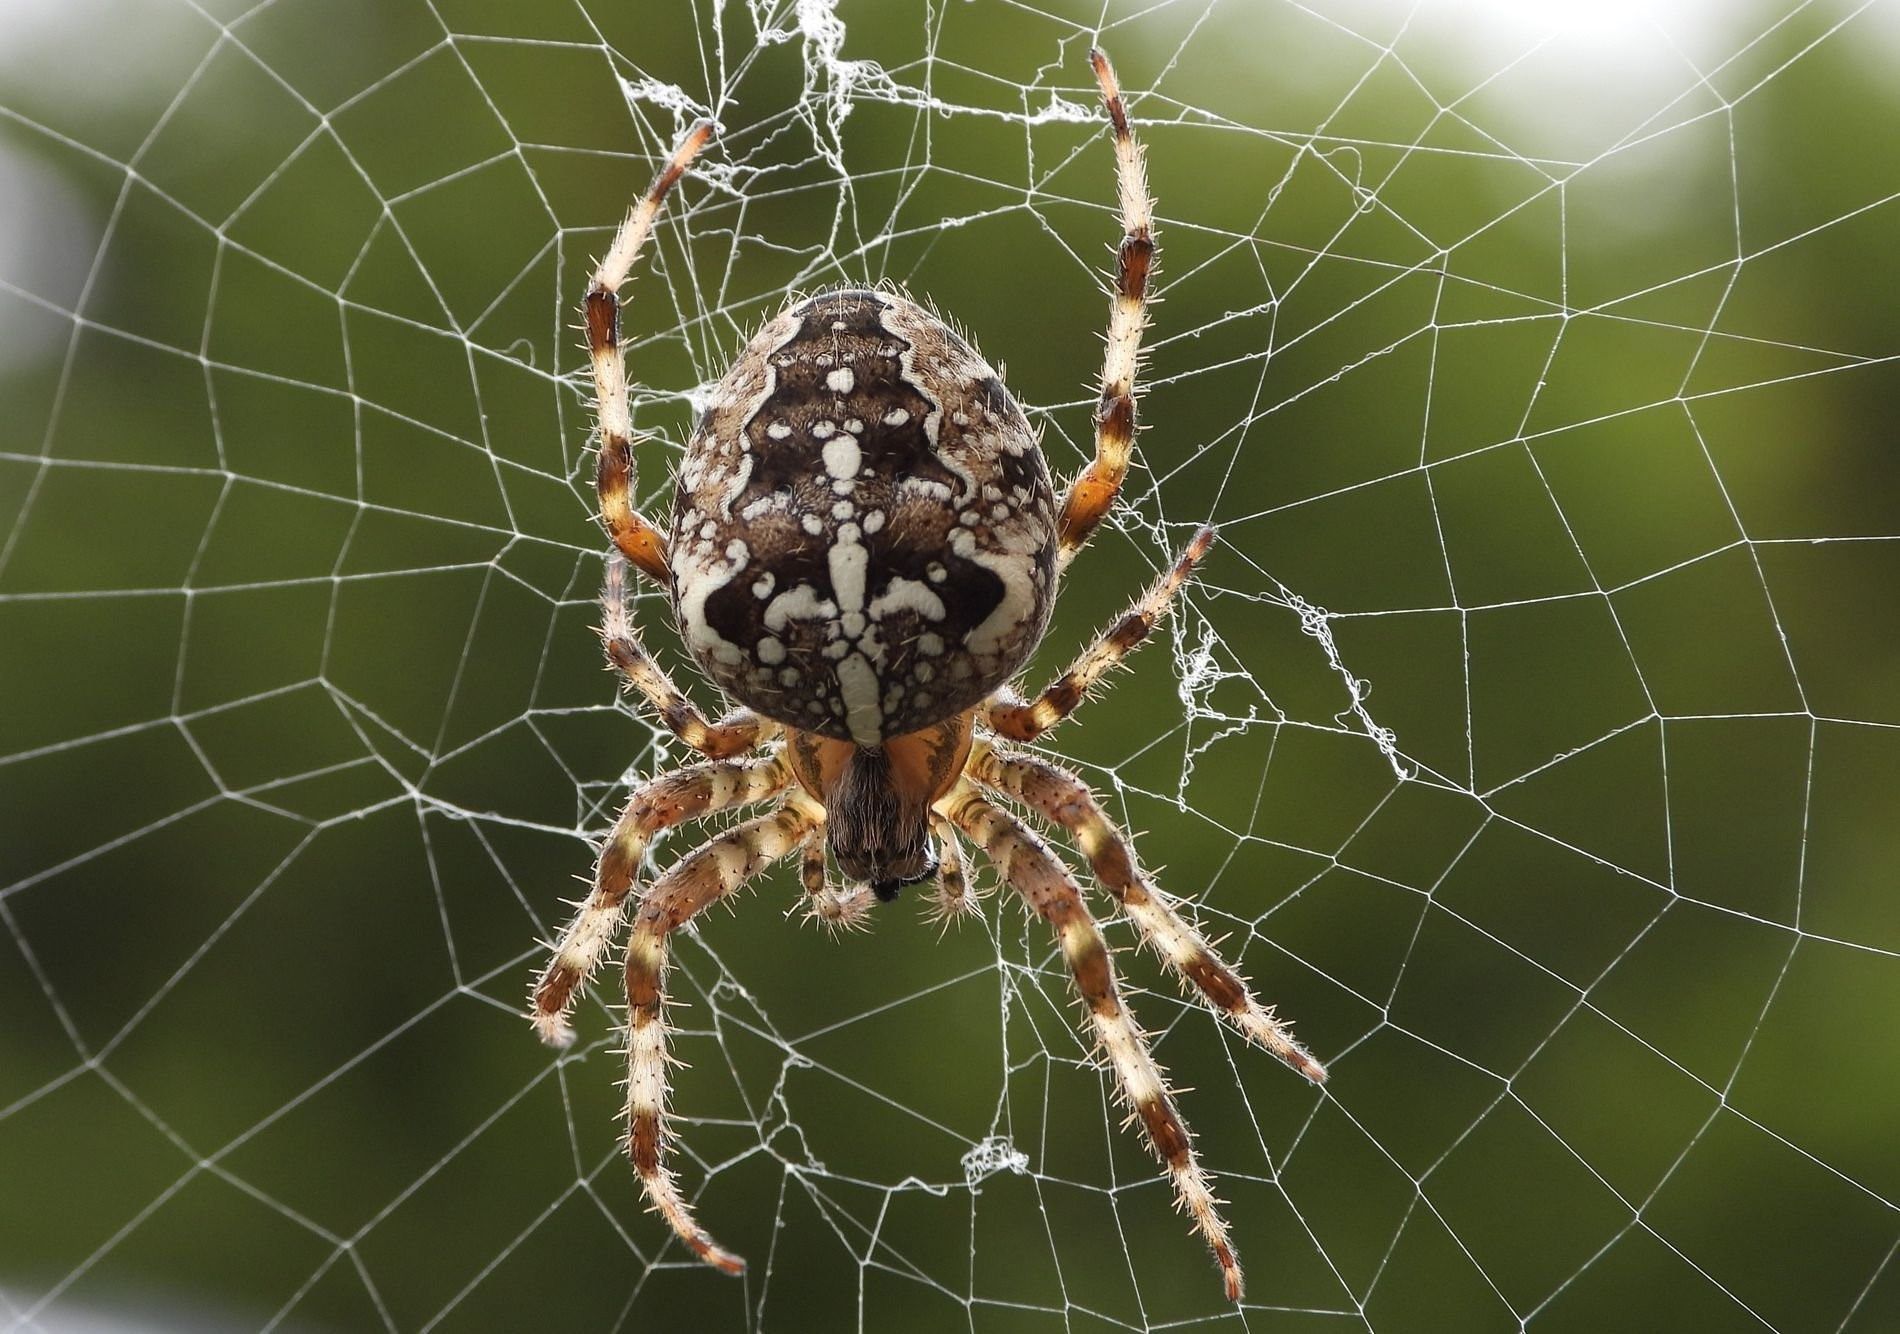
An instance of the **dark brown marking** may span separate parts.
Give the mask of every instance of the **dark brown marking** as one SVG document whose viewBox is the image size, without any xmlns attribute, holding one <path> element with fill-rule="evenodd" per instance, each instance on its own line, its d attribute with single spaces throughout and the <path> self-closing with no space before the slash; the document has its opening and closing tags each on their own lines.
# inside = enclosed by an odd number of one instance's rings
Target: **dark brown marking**
<svg viewBox="0 0 1900 1334">
<path fill-rule="evenodd" d="M 1082 945 L 1069 952 L 1068 961 L 1078 987 L 1093 1013 L 1102 1016 L 1115 1015 L 1122 1010 L 1105 944 L 1098 933 L 1092 931 Z"/>
<path fill-rule="evenodd" d="M 547 971 L 537 984 L 533 997 L 533 1006 L 536 1013 L 542 1015 L 562 1015 L 566 1011 L 570 997 L 581 980 L 580 973 L 554 964 Z"/>
<path fill-rule="evenodd" d="M 648 1022 L 657 1021 L 662 994 L 662 978 L 658 970 L 649 968 L 635 958 L 630 950 L 625 969 L 625 987 L 631 1026 L 642 1026 L 643 1016 Z M 634 929 L 652 936 L 663 936 L 677 924 L 655 919 L 644 911 Z M 662 941 L 657 947 L 663 951 L 666 947 Z M 662 957 L 660 969 L 666 966 Z"/>
<path fill-rule="evenodd" d="M 1145 293 L 1153 260 L 1156 253 L 1156 246 L 1150 234 L 1138 231 L 1125 236 L 1118 250 L 1118 271 L 1120 288 L 1123 294 L 1138 297 Z"/>
<path fill-rule="evenodd" d="M 820 294 L 786 309 L 752 340 L 723 381 L 688 447 L 672 515 L 671 561 L 678 574 L 676 601 L 701 665 L 728 693 L 786 725 L 868 745 L 869 735 L 854 733 L 839 677 L 841 651 L 867 665 L 875 679 L 878 738 L 910 734 L 973 707 L 1017 670 L 1042 634 L 1054 588 L 1055 503 L 1047 468 L 1026 418 L 993 370 L 946 324 L 894 292 L 847 289 Z M 997 562 L 1021 577 L 1028 595 L 1013 605 Z M 1016 614 L 1001 630 L 985 623 L 1006 604 Z M 860 559 L 834 563 L 839 548 L 863 548 Z M 775 597 L 803 589 L 803 603 L 774 605 Z M 834 581 L 839 569 L 851 570 L 846 589 Z M 776 641 L 762 662 L 759 644 Z"/>
<path fill-rule="evenodd" d="M 664 199 L 713 136 L 715 126 L 711 120 L 701 119 L 692 126 L 672 157 L 656 178 L 647 197 L 657 205 Z"/>
<path fill-rule="evenodd" d="M 1099 48 L 1090 48 L 1089 59 L 1092 70 L 1100 87 L 1117 136 L 1124 138 L 1129 135 L 1129 128 L 1121 97 L 1117 78 L 1106 53 Z"/>
<path fill-rule="evenodd" d="M 1159 1157 L 1169 1168 L 1181 1168 L 1191 1163 L 1191 1145 L 1185 1126 L 1168 1099 L 1163 1096 L 1141 1102 L 1136 1109 Z"/>
<path fill-rule="evenodd" d="M 1099 402 L 1096 416 L 1103 436 L 1116 441 L 1127 441 L 1133 439 L 1136 409 L 1133 397 L 1128 392 L 1111 389 L 1104 392 Z"/>
<path fill-rule="evenodd" d="M 1242 1013 L 1247 1007 L 1248 993 L 1238 977 L 1211 955 L 1203 951 L 1197 953 L 1184 964 L 1183 971 L 1191 982 L 1216 1006 L 1231 1013 Z"/>
<path fill-rule="evenodd" d="M 642 1111 L 633 1115 L 630 1122 L 628 1151 L 636 1171 L 643 1177 L 655 1175 L 661 1170 L 662 1130 L 659 1117 Z"/>
<path fill-rule="evenodd" d="M 583 300 L 583 311 L 590 348 L 596 350 L 610 350 L 618 347 L 620 310 L 618 298 L 612 291 L 600 286 L 591 286 Z"/>
<path fill-rule="evenodd" d="M 808 896 L 817 896 L 826 889 L 826 857 L 824 841 L 815 837 L 807 844 L 802 855 L 800 871 L 802 887 Z"/>
</svg>

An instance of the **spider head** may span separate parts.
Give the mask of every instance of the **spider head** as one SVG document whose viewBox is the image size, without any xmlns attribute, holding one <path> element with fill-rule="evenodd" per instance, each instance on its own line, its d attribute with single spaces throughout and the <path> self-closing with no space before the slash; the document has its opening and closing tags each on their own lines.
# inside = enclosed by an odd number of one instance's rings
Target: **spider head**
<svg viewBox="0 0 1900 1334">
<path fill-rule="evenodd" d="M 933 803 L 953 787 L 969 757 L 973 728 L 973 712 L 966 712 L 944 722 L 870 747 L 804 732 L 791 731 L 788 750 L 800 784 L 825 806 L 828 848 L 844 878 L 869 885 L 882 902 L 894 901 L 903 886 L 926 880 L 938 871 L 929 815 Z"/>
</svg>

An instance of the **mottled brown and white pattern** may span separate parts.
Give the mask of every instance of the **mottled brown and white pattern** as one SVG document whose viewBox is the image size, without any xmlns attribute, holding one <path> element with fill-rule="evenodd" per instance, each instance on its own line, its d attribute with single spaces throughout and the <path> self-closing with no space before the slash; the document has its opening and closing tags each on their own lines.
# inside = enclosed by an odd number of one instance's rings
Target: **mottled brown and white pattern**
<svg viewBox="0 0 1900 1334">
<path fill-rule="evenodd" d="M 628 896 L 635 883 L 648 841 L 662 830 L 733 807 L 757 804 L 781 793 L 791 780 L 790 768 L 781 753 L 741 760 L 708 762 L 674 770 L 634 789 L 601 852 L 594 875 L 594 888 L 554 948 L 553 956 L 535 988 L 533 1016 L 545 1042 L 565 1048 L 574 1038 L 567 1019 L 577 990 L 592 974 L 602 953 L 618 933 Z"/>
<path fill-rule="evenodd" d="M 1092 459 L 1057 499 L 1033 430 L 995 371 L 943 320 L 892 289 L 842 288 L 795 301 L 764 326 L 717 385 L 682 460 L 667 540 L 633 506 L 637 440 L 629 408 L 618 298 L 669 193 L 713 137 L 710 124 L 694 125 L 625 220 L 590 284 L 582 308 L 598 402 L 600 516 L 617 550 L 608 562 L 601 635 L 608 659 L 666 729 L 703 759 L 637 786 L 601 852 L 593 884 L 534 989 L 529 1013 L 545 1041 L 565 1045 L 574 1000 L 628 915 L 626 1147 L 650 1203 L 695 1256 L 729 1274 L 745 1266 L 700 1226 L 670 1167 L 665 983 L 671 935 L 779 860 L 798 854 L 806 915 L 832 928 L 862 927 L 906 885 L 936 880 L 931 907 L 946 923 L 979 909 L 960 841 L 973 841 L 1030 910 L 1052 927 L 1101 1056 L 1218 1266 L 1230 1300 L 1243 1293 L 1238 1254 L 1176 1101 L 1120 993 L 1110 953 L 1077 880 L 1051 848 L 1003 804 L 1013 802 L 1068 838 L 1161 961 L 1228 1022 L 1317 1085 L 1327 1073 L 1136 863 L 1131 846 L 1074 773 L 998 745 L 1035 740 L 1066 719 L 1154 629 L 1213 544 L 1202 528 L 1138 601 L 1035 698 L 1024 700 L 1011 683 L 1044 634 L 1060 575 L 1114 506 L 1134 448 L 1137 372 L 1157 249 L 1141 150 L 1108 58 L 1094 50 L 1089 56 L 1113 133 L 1121 226 Z M 710 722 L 643 647 L 628 615 L 624 584 L 628 563 L 666 590 L 689 653 L 737 707 Z M 772 808 L 693 848 L 636 895 L 641 862 L 654 834 L 717 812 L 766 803 Z"/>
<path fill-rule="evenodd" d="M 972 707 L 1013 676 L 1043 634 L 1052 600 L 1056 541 L 1054 501 L 1048 471 L 1026 417 L 995 373 L 946 323 L 895 292 L 846 288 L 796 302 L 755 335 L 715 392 L 681 463 L 670 549 L 678 623 L 696 660 L 727 693 L 760 713 L 816 734 L 871 747 Z"/>
</svg>

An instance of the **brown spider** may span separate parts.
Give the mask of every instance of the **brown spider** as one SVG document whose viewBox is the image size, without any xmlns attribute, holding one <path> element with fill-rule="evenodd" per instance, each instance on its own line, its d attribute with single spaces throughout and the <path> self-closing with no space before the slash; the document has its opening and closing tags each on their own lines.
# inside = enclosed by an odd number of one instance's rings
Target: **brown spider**
<svg viewBox="0 0 1900 1334">
<path fill-rule="evenodd" d="M 1326 1073 L 1137 867 L 1130 846 L 1075 774 L 1001 744 L 1032 741 L 1072 713 L 1102 676 L 1145 638 L 1213 541 L 1203 528 L 1162 578 L 1036 699 L 1025 701 L 1007 685 L 1043 636 L 1059 574 L 1109 511 L 1125 475 L 1135 424 L 1134 379 L 1156 249 L 1143 163 L 1109 61 L 1098 49 L 1089 56 L 1113 128 L 1122 227 L 1092 461 L 1057 502 L 1033 430 L 993 369 L 941 320 L 892 291 L 835 290 L 790 305 L 752 339 L 718 386 L 680 464 L 669 541 L 631 508 L 632 440 L 617 297 L 671 188 L 712 137 L 710 123 L 696 124 L 624 222 L 591 281 L 582 307 L 597 393 L 601 514 L 615 545 L 604 592 L 606 655 L 675 735 L 705 759 L 637 785 L 602 850 L 593 885 L 534 990 L 531 1017 L 546 1042 L 568 1044 L 572 1001 L 618 930 L 648 842 L 658 831 L 735 806 L 775 804 L 684 856 L 638 896 L 625 963 L 628 1026 L 627 1150 L 652 1204 L 698 1257 L 730 1274 L 745 1266 L 699 1227 L 665 1163 L 667 1062 L 663 982 L 671 933 L 781 859 L 799 851 L 811 913 L 847 925 L 906 885 L 936 877 L 936 903 L 945 916 L 970 911 L 958 838 L 971 838 L 1056 936 L 1098 1042 L 1186 1211 L 1221 1267 L 1228 1299 L 1242 1296 L 1239 1262 L 1172 1096 L 1118 990 L 1111 956 L 1074 876 L 1040 837 L 994 799 L 1004 796 L 1066 834 L 1161 961 L 1246 1036 L 1317 1084 Z M 710 724 L 643 650 L 627 618 L 622 557 L 668 590 L 688 650 L 720 687 L 744 706 Z M 827 884 L 827 849 L 849 887 Z"/>
</svg>

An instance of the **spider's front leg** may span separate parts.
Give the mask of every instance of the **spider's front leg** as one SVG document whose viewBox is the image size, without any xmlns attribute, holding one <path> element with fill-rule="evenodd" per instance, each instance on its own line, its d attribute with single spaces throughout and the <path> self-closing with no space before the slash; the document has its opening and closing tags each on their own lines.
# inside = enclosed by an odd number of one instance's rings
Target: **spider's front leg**
<svg viewBox="0 0 1900 1334">
<path fill-rule="evenodd" d="M 592 892 L 579 906 L 532 993 L 530 1016 L 542 1040 L 556 1047 L 567 1047 L 575 1036 L 567 1018 L 577 996 L 620 927 L 624 906 L 650 839 L 660 831 L 719 811 L 760 802 L 782 792 L 792 778 L 790 768 L 779 755 L 741 761 L 700 763 L 656 777 L 635 787 L 599 855 Z"/>
<path fill-rule="evenodd" d="M 619 288 L 626 282 L 668 194 L 713 136 L 714 126 L 707 120 L 693 125 L 643 197 L 633 205 L 589 283 L 582 309 L 596 392 L 596 411 L 600 435 L 597 487 L 602 519 L 620 552 L 663 587 L 670 587 L 671 577 L 664 543 L 656 530 L 633 509 L 634 470 L 633 439 L 624 356 L 620 341 Z"/>
<path fill-rule="evenodd" d="M 793 797 L 776 811 L 738 825 L 689 854 L 659 878 L 641 900 L 627 945 L 625 971 L 628 1008 L 628 1050 L 627 1149 L 651 1204 L 698 1257 L 728 1274 L 743 1273 L 745 1260 L 719 1246 L 695 1220 L 666 1162 L 667 1031 L 664 1018 L 664 985 L 671 933 L 802 845 L 819 821 L 810 804 Z"/>
<path fill-rule="evenodd" d="M 1002 754 L 981 744 L 972 755 L 969 774 L 986 787 L 1015 798 L 1067 832 L 1090 863 L 1098 881 L 1109 890 L 1131 922 L 1177 978 L 1194 989 L 1245 1036 L 1315 1084 L 1324 1083 L 1328 1075 L 1322 1064 L 1293 1039 L 1287 1027 L 1253 995 L 1245 980 L 1219 957 L 1210 944 L 1139 871 L 1130 843 L 1110 821 L 1086 785 L 1075 774 L 1034 757 Z"/>
<path fill-rule="evenodd" d="M 1191 1138 L 1137 1022 L 1121 1001 L 1109 951 L 1073 877 L 1038 836 L 1004 810 L 983 798 L 972 783 L 964 781 L 937 807 L 981 847 L 1030 908 L 1051 925 L 1085 1006 L 1096 1037 L 1114 1069 L 1123 1094 L 1171 1178 L 1177 1199 L 1219 1264 L 1228 1300 L 1239 1302 L 1243 1292 L 1242 1272 L 1206 1175 L 1194 1155 Z"/>
</svg>

